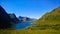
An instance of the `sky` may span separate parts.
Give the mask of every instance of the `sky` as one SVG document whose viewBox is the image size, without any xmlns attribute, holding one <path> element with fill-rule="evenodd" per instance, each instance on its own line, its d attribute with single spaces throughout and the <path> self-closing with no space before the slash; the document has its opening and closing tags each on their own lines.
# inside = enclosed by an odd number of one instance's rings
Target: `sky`
<svg viewBox="0 0 60 34">
<path fill-rule="evenodd" d="M 16 13 L 14 14 L 18 17 L 19 16 L 29 17 L 32 18 L 36 18 L 37 19 L 43 16 L 46 12 L 50 12 L 51 11 L 59 6 L 60 6 L 60 0 L 0 0 L 0 5 L 5 9 L 7 13 Z"/>
</svg>

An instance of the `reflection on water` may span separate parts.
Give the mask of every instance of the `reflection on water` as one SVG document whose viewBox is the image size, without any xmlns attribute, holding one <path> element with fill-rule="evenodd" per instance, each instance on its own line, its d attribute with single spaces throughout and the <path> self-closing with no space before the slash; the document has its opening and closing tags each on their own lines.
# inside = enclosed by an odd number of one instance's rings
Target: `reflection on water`
<svg viewBox="0 0 60 34">
<path fill-rule="evenodd" d="M 21 22 L 23 23 L 15 24 L 12 26 L 16 29 L 24 29 L 29 26 L 33 26 L 33 24 L 29 22 Z"/>
</svg>

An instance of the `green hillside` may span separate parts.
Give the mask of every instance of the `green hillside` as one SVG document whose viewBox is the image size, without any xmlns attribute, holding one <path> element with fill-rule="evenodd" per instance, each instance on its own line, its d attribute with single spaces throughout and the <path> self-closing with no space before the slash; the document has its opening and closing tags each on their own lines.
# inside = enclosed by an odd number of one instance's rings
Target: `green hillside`
<svg viewBox="0 0 60 34">
<path fill-rule="evenodd" d="M 34 24 L 37 24 L 37 26 L 30 27 L 27 29 L 36 30 L 52 30 L 51 33 L 53 30 L 57 30 L 57 31 L 60 30 L 60 7 L 59 7 L 55 9 L 50 12 L 47 13 L 42 16 L 41 18 L 34 22 Z M 60 32 L 60 31 L 59 31 L 59 32 Z"/>
<path fill-rule="evenodd" d="M 41 18 L 34 22 L 33 23 L 37 25 L 35 26 L 29 27 L 25 30 L 7 30 L 9 29 L 4 30 L 0 30 L 0 34 L 60 34 L 60 7 L 59 7 L 55 9 L 50 12 L 47 13 L 42 16 Z"/>
<path fill-rule="evenodd" d="M 55 9 L 50 12 L 49 12 L 44 15 L 38 20 L 34 23 L 39 24 L 60 24 L 60 7 L 59 7 Z"/>
</svg>

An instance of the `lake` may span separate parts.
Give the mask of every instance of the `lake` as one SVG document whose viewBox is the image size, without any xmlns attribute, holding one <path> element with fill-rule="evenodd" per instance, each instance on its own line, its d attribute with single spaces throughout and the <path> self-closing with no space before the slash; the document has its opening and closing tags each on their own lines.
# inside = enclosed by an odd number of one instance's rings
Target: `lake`
<svg viewBox="0 0 60 34">
<path fill-rule="evenodd" d="M 20 22 L 22 23 L 15 24 L 12 26 L 16 29 L 26 29 L 26 27 L 35 25 L 29 22 Z"/>
</svg>

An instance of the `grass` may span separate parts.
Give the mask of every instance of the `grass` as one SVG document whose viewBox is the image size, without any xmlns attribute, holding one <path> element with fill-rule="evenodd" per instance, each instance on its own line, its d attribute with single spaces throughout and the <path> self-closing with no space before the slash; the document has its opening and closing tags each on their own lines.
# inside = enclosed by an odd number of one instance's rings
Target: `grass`
<svg viewBox="0 0 60 34">
<path fill-rule="evenodd" d="M 44 24 L 46 25 L 41 25 L 29 27 L 27 29 L 23 30 L 17 30 L 9 29 L 11 30 L 7 29 L 5 30 L 0 30 L 0 34 L 60 34 L 60 25 L 59 24 L 55 25 L 50 25 Z"/>
<path fill-rule="evenodd" d="M 60 30 L 54 30 L 52 29 L 48 30 L 50 29 L 42 30 L 32 30 L 28 29 L 30 30 L 0 30 L 0 34 L 60 34 Z"/>
<path fill-rule="evenodd" d="M 37 26 L 28 27 L 26 30 L 10 30 L 8 29 L 4 30 L 0 30 L 0 34 L 60 34 L 60 6 L 59 8 L 54 10 L 51 12 L 47 13 L 44 15 L 38 20 L 32 23 L 37 24 Z"/>
</svg>

